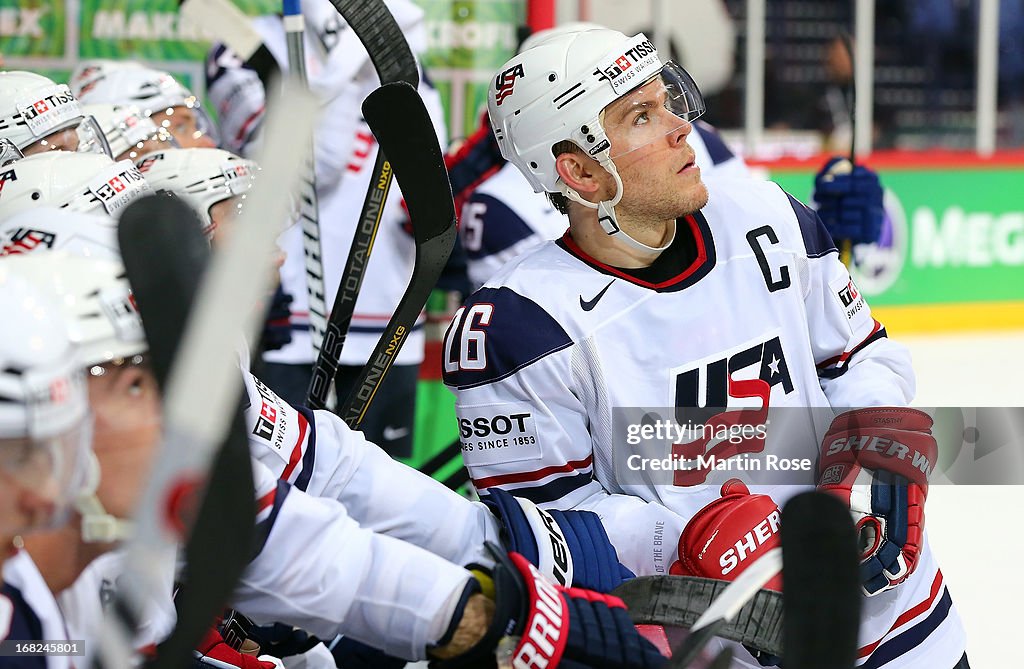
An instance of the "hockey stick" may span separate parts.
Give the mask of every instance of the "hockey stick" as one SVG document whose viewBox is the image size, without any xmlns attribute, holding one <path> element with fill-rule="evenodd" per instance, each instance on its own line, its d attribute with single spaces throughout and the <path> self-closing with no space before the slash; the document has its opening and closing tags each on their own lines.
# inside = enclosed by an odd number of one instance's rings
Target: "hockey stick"
<svg viewBox="0 0 1024 669">
<path fill-rule="evenodd" d="M 367 264 L 385 206 L 392 179 L 392 169 L 378 135 L 379 148 L 353 239 L 330 314 L 323 340 L 313 370 L 307 397 L 307 405 L 316 409 L 326 408 L 329 394 L 335 378 Z M 420 81 L 415 59 L 405 38 L 395 19 L 381 0 L 330 0 L 366 48 L 382 85 L 398 81 L 408 82 L 415 89 Z M 429 136 L 437 138 L 432 128 Z"/>
<path fill-rule="evenodd" d="M 820 492 L 806 492 L 791 499 L 782 510 L 781 525 L 784 564 L 783 579 L 783 596 L 785 615 L 783 642 L 786 669 L 853 669 L 857 656 L 861 595 L 857 541 L 849 508 L 830 495 Z"/>
<path fill-rule="evenodd" d="M 731 584 L 727 581 L 687 576 L 660 575 L 639 577 L 622 583 L 613 593 L 625 602 L 634 623 L 677 626 L 692 629 L 700 618 Z M 783 636 L 783 595 L 776 591 L 761 589 L 715 632 L 717 636 L 739 642 L 775 655 L 781 655 Z"/>
<path fill-rule="evenodd" d="M 373 398 L 416 320 L 447 261 L 456 240 L 457 231 L 453 201 L 443 158 L 434 127 L 422 100 L 413 85 L 400 81 L 385 84 L 367 97 L 363 104 L 363 112 L 383 151 L 387 151 L 402 188 L 412 223 L 416 252 L 414 268 L 408 287 L 370 358 L 345 402 L 339 406 L 338 413 L 354 430 L 361 423 Z"/>
<path fill-rule="evenodd" d="M 851 137 L 848 157 L 849 165 L 849 171 L 853 170 L 856 158 L 856 86 L 855 65 L 852 39 L 847 31 L 842 29 L 839 36 L 850 62 L 851 72 L 851 79 L 848 89 L 847 101 L 848 105 L 848 114 L 850 118 L 850 129 Z M 840 243 L 840 258 L 842 263 L 848 267 L 853 262 L 852 243 L 851 239 L 842 239 Z"/>
<path fill-rule="evenodd" d="M 171 634 L 160 646 L 155 665 L 172 667 L 188 661 L 190 652 L 244 569 L 255 536 L 252 480 L 245 426 L 239 406 L 230 411 L 234 416 L 227 439 L 219 446 L 209 477 L 208 484 L 185 551 L 186 565 L 204 564 L 202 569 L 187 569 L 186 584 L 177 594 L 176 606 L 191 613 L 181 617 Z M 168 392 L 168 381 L 186 320 L 210 252 L 195 213 L 179 199 L 153 195 L 126 210 L 117 229 L 127 271 L 144 324 L 153 370 L 161 389 Z M 193 526 L 191 514 L 198 499 L 191 499 L 175 509 L 180 527 Z M 210 549 L 216 550 L 217 560 L 209 561 Z"/>
<path fill-rule="evenodd" d="M 195 491 L 202 489 L 216 445 L 221 442 L 238 404 L 241 387 L 235 347 L 245 334 L 253 335 L 263 314 L 255 305 L 266 295 L 272 273 L 253 267 L 254 259 L 270 258 L 280 223 L 287 216 L 288 202 L 280 193 L 287 192 L 299 171 L 306 147 L 292 141 L 294 130 L 310 130 L 317 106 L 306 92 L 286 86 L 288 93 L 288 116 L 271 112 L 264 155 L 270 157 L 248 204 L 236 225 L 246 233 L 233 235 L 215 257 L 201 284 L 168 377 L 164 403 L 162 446 L 136 515 L 137 533 L 126 546 L 126 569 L 116 609 L 121 614 L 106 619 L 99 642 L 98 660 L 106 667 L 127 667 L 133 623 L 150 599 L 166 597 L 155 565 L 168 551 L 174 551 L 189 524 Z M 239 574 L 249 557 L 247 543 L 229 549 L 221 535 L 209 534 L 217 525 L 200 519 L 195 525 L 187 554 L 206 560 L 201 569 L 194 560 L 188 573 L 200 580 L 187 606 L 180 608 L 175 640 L 157 666 L 182 667 L 189 659 L 178 654 L 190 650 L 211 622 L 210 612 L 220 606 L 235 581 L 211 584 L 204 574 L 209 560 L 233 562 L 216 574 L 227 575 L 236 568 Z M 157 262 L 174 251 L 182 220 L 146 210 L 136 219 L 127 219 L 125 229 L 119 233 L 130 278 L 140 292 L 136 301 L 147 303 L 151 349 L 166 351 L 164 333 L 154 330 L 163 299 L 172 300 L 174 288 L 153 273 Z M 211 486 L 204 507 L 227 521 L 252 525 L 252 493 L 248 495 L 244 517 L 230 518 L 229 514 L 241 507 L 216 508 L 218 488 Z M 155 237 L 154 225 L 161 220 L 167 237 Z M 168 257 L 170 276 L 180 276 Z M 249 472 L 250 463 L 247 456 L 242 467 Z M 237 479 L 237 468 L 230 475 Z"/>
<path fill-rule="evenodd" d="M 247 15 L 229 0 L 179 0 L 179 15 L 193 24 L 213 31 L 217 38 L 229 48 L 249 67 L 254 70 L 266 87 L 271 79 L 280 73 L 280 69 L 275 58 L 263 43 L 261 35 L 253 28 Z"/>
<path fill-rule="evenodd" d="M 309 140 L 311 145 L 307 162 L 304 166 L 299 194 L 300 202 L 300 220 L 302 228 L 309 316 L 314 355 L 318 354 L 324 337 L 327 322 L 318 203 L 316 190 L 315 167 L 312 145 L 313 139 L 310 135 Z M 304 17 L 301 12 L 301 0 L 283 0 L 283 18 L 286 35 L 289 69 L 303 87 L 308 87 L 304 43 Z"/>
<path fill-rule="evenodd" d="M 761 589 L 782 568 L 782 549 L 776 548 L 764 554 L 732 582 L 677 576 L 649 576 L 631 580 L 616 588 L 613 594 L 624 600 L 635 623 L 686 625 L 697 606 L 704 610 L 689 627 L 691 634 L 673 651 L 671 667 L 687 668 L 712 638 L 717 636 L 751 644 L 761 650 L 772 651 L 761 646 L 776 647 L 778 633 L 772 630 L 778 626 L 778 593 Z M 759 614 L 765 616 L 767 623 L 761 626 Z"/>
</svg>

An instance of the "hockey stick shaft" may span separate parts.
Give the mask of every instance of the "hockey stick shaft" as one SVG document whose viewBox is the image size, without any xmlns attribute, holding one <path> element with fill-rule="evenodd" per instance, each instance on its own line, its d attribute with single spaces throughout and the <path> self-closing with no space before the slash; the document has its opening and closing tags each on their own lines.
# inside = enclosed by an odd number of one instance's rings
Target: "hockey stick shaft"
<svg viewBox="0 0 1024 669">
<path fill-rule="evenodd" d="M 310 144 L 309 158 L 304 166 L 299 192 L 299 212 L 302 231 L 306 278 L 306 286 L 311 334 L 314 355 L 318 354 L 326 329 L 327 320 L 318 201 L 316 190 L 315 163 L 313 152 L 313 136 L 308 137 Z M 283 0 L 283 19 L 286 36 L 289 70 L 305 88 L 309 86 L 306 69 L 304 39 L 305 23 L 300 0 Z"/>
<path fill-rule="evenodd" d="M 443 157 L 431 119 L 416 89 L 410 83 L 398 81 L 385 84 L 367 98 L 363 106 L 364 114 L 383 150 L 391 154 L 393 167 L 403 188 L 415 238 L 416 258 L 410 283 L 376 348 L 361 372 L 348 398 L 339 408 L 338 413 L 352 428 L 358 428 L 379 388 L 415 323 L 445 265 L 455 243 L 457 233 L 453 201 Z"/>
<path fill-rule="evenodd" d="M 783 575 L 785 668 L 790 669 L 852 669 L 857 658 L 861 597 L 857 540 L 849 508 L 833 496 L 820 492 L 807 492 L 794 497 L 782 508 L 781 527 L 785 568 Z"/>
<path fill-rule="evenodd" d="M 851 136 L 848 156 L 851 170 L 856 163 L 856 129 L 857 125 L 856 110 L 856 82 L 854 53 L 852 39 L 848 31 L 842 30 L 839 37 L 850 62 L 851 76 L 847 97 Z M 853 260 L 852 253 L 852 240 L 843 238 L 840 242 L 840 259 L 848 268 Z"/>
<path fill-rule="evenodd" d="M 350 249 L 314 368 L 307 397 L 307 404 L 313 408 L 326 408 L 329 394 L 335 378 L 367 264 L 383 213 L 392 178 L 392 170 L 384 148 L 380 145 Z M 382 84 L 398 81 L 405 81 L 416 87 L 419 82 L 417 66 L 408 44 L 394 17 L 381 0 L 331 0 L 333 5 L 346 21 L 365 47 Z"/>
</svg>

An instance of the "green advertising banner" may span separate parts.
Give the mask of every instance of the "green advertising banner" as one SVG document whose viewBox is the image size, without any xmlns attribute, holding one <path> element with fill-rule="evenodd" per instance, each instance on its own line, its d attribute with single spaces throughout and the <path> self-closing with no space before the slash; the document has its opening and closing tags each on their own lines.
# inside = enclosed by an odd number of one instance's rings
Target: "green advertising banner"
<svg viewBox="0 0 1024 669">
<path fill-rule="evenodd" d="M 517 29 L 525 20 L 525 2 L 521 0 L 415 0 L 425 11 L 428 45 L 427 53 L 421 55 L 432 81 L 441 93 L 449 119 L 449 134 L 451 138 L 460 138 L 472 133 L 478 126 L 480 113 L 485 109 L 487 85 L 501 65 L 514 54 L 518 45 Z"/>
<path fill-rule="evenodd" d="M 1024 201 L 1020 194 L 1024 179 L 1024 154 L 1004 154 L 988 161 L 966 154 L 954 157 L 936 153 L 878 154 L 868 161 L 879 173 L 886 190 L 886 219 L 880 243 L 854 247 L 851 275 L 879 313 L 899 320 L 906 330 L 923 331 L 1024 327 Z M 773 179 L 799 199 L 809 202 L 818 163 L 809 160 L 807 167 L 794 168 L 790 165 L 766 165 Z"/>
<path fill-rule="evenodd" d="M 64 58 L 67 38 L 66 11 L 64 0 L 0 0 L 0 55 L 42 58 Z"/>
</svg>

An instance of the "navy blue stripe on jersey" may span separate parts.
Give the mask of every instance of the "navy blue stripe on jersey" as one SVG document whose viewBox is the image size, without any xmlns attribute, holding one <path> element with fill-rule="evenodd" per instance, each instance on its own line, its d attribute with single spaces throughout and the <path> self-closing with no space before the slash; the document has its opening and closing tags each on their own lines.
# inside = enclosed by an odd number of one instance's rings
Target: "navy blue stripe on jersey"
<svg viewBox="0 0 1024 669">
<path fill-rule="evenodd" d="M 562 498 L 574 491 L 587 485 L 593 480 L 592 472 L 585 472 L 576 475 L 560 477 L 540 486 L 506 489 L 506 491 L 517 497 L 525 498 L 536 504 L 541 504 L 553 502 Z"/>
<path fill-rule="evenodd" d="M 470 295 L 459 322 L 453 322 L 445 339 L 443 380 L 446 385 L 464 389 L 476 387 L 501 380 L 551 354 L 571 346 L 573 341 L 559 323 L 538 304 L 506 287 L 494 288 L 483 288 Z M 483 369 L 466 368 L 460 363 L 463 332 L 482 333 L 482 337 L 466 337 L 468 347 L 483 339 L 483 356 L 476 350 L 469 351 L 475 361 L 482 362 Z M 488 325 L 480 325 L 481 312 L 473 307 L 478 306 L 489 313 Z M 464 322 L 472 316 L 474 323 Z"/>
<path fill-rule="evenodd" d="M 12 606 L 10 624 L 5 638 L 12 640 L 39 641 L 43 639 L 42 625 L 41 621 L 22 594 L 19 588 L 4 582 L 0 586 L 0 596 L 5 597 Z M 26 656 L 16 658 L 0 658 L 0 666 L 21 667 L 28 669 L 44 669 L 47 665 L 46 658 L 42 656 Z M 6 631 L 0 628 L 0 634 Z"/>
<path fill-rule="evenodd" d="M 308 423 L 309 433 L 302 459 L 302 469 L 293 484 L 297 488 L 305 492 L 307 489 L 312 475 L 314 471 L 315 461 L 316 433 L 315 421 L 313 411 L 305 407 L 295 406 L 296 411 L 302 415 Z"/>
<path fill-rule="evenodd" d="M 786 193 L 799 224 L 808 258 L 818 258 L 833 252 L 838 252 L 835 244 L 817 213 L 788 193 Z"/>
<path fill-rule="evenodd" d="M 834 379 L 839 377 L 846 373 L 854 356 L 872 343 L 883 338 L 887 338 L 887 333 L 884 327 L 879 325 L 878 329 L 848 353 L 841 357 L 835 367 L 827 368 L 818 370 L 818 377 L 828 379 Z"/>
<path fill-rule="evenodd" d="M 921 645 L 940 625 L 947 617 L 952 604 L 951 597 L 945 588 L 943 595 L 933 611 L 923 620 L 907 630 L 878 646 L 864 664 L 860 665 L 858 669 L 877 669 Z"/>
<path fill-rule="evenodd" d="M 256 524 L 256 538 L 254 551 L 250 561 L 258 556 L 262 551 L 268 539 L 281 508 L 292 487 L 290 484 L 282 480 L 278 480 L 274 492 L 270 514 L 264 519 Z"/>
<path fill-rule="evenodd" d="M 699 134 L 707 149 L 713 164 L 716 165 L 720 164 L 735 157 L 735 155 L 725 142 L 716 129 L 709 124 L 698 120 L 693 125 L 695 131 Z"/>
<path fill-rule="evenodd" d="M 478 260 L 500 252 L 535 234 L 534 230 L 517 214 L 500 200 L 489 195 L 476 192 L 468 201 L 463 210 L 461 231 L 463 235 L 476 234 L 465 226 L 471 212 L 475 209 L 473 216 L 478 217 L 483 224 L 479 244 L 473 243 L 474 249 L 466 247 L 467 254 L 470 259 Z"/>
</svg>

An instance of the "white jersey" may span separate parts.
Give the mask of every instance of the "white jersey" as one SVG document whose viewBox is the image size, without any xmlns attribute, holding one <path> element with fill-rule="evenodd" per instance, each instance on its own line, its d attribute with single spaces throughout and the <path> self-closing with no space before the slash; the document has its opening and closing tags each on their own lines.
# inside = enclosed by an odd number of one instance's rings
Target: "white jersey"
<svg viewBox="0 0 1024 669">
<path fill-rule="evenodd" d="M 467 253 L 468 274 L 474 288 L 479 287 L 507 262 L 524 251 L 561 236 L 568 227 L 568 219 L 551 205 L 545 193 L 535 193 L 521 172 L 512 163 L 506 163 L 501 169 L 478 186 L 464 204 L 460 217 L 461 239 Z M 696 164 L 705 178 L 744 177 L 750 176 L 750 171 L 742 158 L 733 153 L 712 125 L 697 120 L 687 140 L 694 151 Z"/>
<path fill-rule="evenodd" d="M 322 258 L 327 309 L 332 306 L 356 228 L 377 153 L 377 143 L 361 115 L 360 104 L 380 84 L 364 48 L 328 0 L 304 1 L 306 67 L 310 88 L 325 104 L 314 137 Z M 411 276 L 416 251 L 396 179 L 387 198 L 341 358 L 341 365 L 365 365 L 399 302 Z M 242 68 L 238 60 L 222 54 L 213 60 L 221 69 L 209 90 L 222 118 L 230 119 L 225 134 L 234 149 L 247 152 L 248 135 L 262 120 L 265 94 L 254 72 Z M 302 228 L 296 224 L 278 240 L 287 257 L 281 271 L 282 289 L 293 297 L 289 318 L 293 333 L 292 343 L 265 355 L 266 361 L 284 363 L 311 363 L 314 359 L 310 333 Z M 408 0 L 391 0 L 387 2 L 415 54 L 427 46 L 422 10 Z M 252 22 L 283 71 L 288 69 L 286 39 L 280 16 L 264 16 Z M 447 141 L 440 95 L 423 81 L 418 89 L 432 117 L 442 149 Z M 423 361 L 423 320 L 421 316 L 399 354 L 396 364 L 415 364 Z"/>
<path fill-rule="evenodd" d="M 459 565 L 491 562 L 483 552 L 484 540 L 498 542 L 498 522 L 482 504 L 470 502 L 426 476 L 394 460 L 330 412 L 291 407 L 251 374 L 244 375 L 249 404 L 246 414 L 256 485 L 259 553 L 244 574 L 233 604 L 258 623 L 287 622 L 326 639 L 342 633 L 406 659 L 424 659 L 425 648 L 443 636 L 471 576 Z"/>
<path fill-rule="evenodd" d="M 58 601 L 73 639 L 95 639 L 99 637 L 104 617 L 113 603 L 119 580 L 125 571 L 125 554 L 123 550 L 116 550 L 104 554 L 93 560 L 83 571 L 71 586 L 59 594 Z M 176 613 L 172 599 L 175 573 L 175 553 L 169 550 L 163 559 L 164 564 L 162 570 L 165 598 L 147 602 L 147 610 L 140 620 L 136 633 L 134 645 L 138 651 L 144 652 L 160 643 L 173 629 L 176 622 Z M 94 645 L 86 649 L 88 660 L 96 650 Z M 90 662 L 84 662 L 82 666 L 89 666 Z"/>
<path fill-rule="evenodd" d="M 456 314 L 444 343 L 445 382 L 456 391 L 464 460 L 480 493 L 497 486 L 546 507 L 597 511 L 623 563 L 637 574 L 666 573 L 676 556 L 678 538 L 689 517 L 720 495 L 720 484 L 730 477 L 752 480 L 744 471 L 639 472 L 630 469 L 624 421 L 633 420 L 629 408 L 668 408 L 689 414 L 701 407 L 775 409 L 784 414 L 783 432 L 769 431 L 766 440 L 750 439 L 732 453 L 729 442 L 686 442 L 682 457 L 773 454 L 815 460 L 832 408 L 908 404 L 915 389 L 908 351 L 889 340 L 857 291 L 817 215 L 769 181 L 707 179 L 710 201 L 703 210 L 680 220 L 676 240 L 651 267 L 627 273 L 590 258 L 567 236 L 521 255 L 478 290 Z M 953 667 L 964 652 L 963 632 L 929 549 L 912 577 L 898 588 L 866 600 L 861 636 L 861 666 Z M 769 494 L 779 503 L 814 484 L 813 466 L 801 476 L 791 473 L 750 486 L 752 492 Z M 658 457 L 678 454 L 669 440 Z M 719 417 L 739 415 L 719 409 Z"/>
<path fill-rule="evenodd" d="M 0 639 L 39 641 L 71 641 L 63 615 L 54 597 L 28 552 L 21 550 L 3 563 L 3 582 L 0 588 Z M 51 655 L 44 657 L 0 657 L 0 667 L 37 667 L 49 669 L 72 669 L 81 657 Z"/>
</svg>

